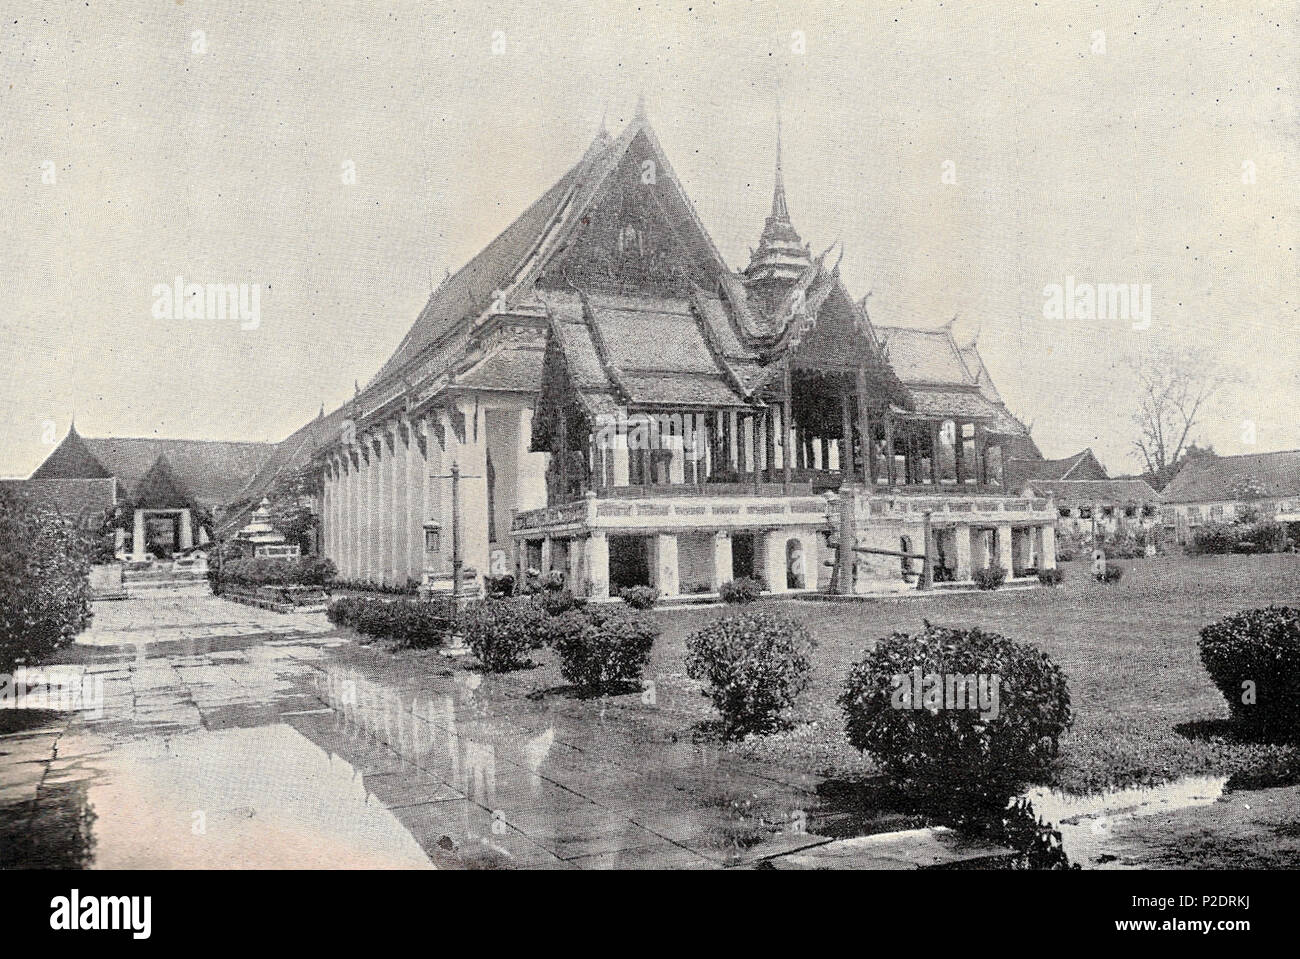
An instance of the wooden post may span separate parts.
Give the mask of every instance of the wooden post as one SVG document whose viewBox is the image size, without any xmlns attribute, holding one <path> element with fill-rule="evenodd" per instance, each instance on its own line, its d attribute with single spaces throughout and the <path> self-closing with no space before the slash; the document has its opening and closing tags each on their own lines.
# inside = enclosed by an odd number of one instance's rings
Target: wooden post
<svg viewBox="0 0 1300 959">
<path fill-rule="evenodd" d="M 783 434 L 783 492 L 789 494 L 792 478 L 792 444 L 791 439 L 793 434 L 791 384 L 791 372 L 788 356 L 785 361 L 784 372 L 783 420 L 782 424 Z"/>
<path fill-rule="evenodd" d="M 841 432 L 839 458 L 839 467 L 842 479 L 842 484 L 850 481 L 854 472 L 854 456 L 852 434 L 852 424 L 850 408 L 850 396 L 846 393 L 841 395 Z"/>
<path fill-rule="evenodd" d="M 962 420 L 954 419 L 955 441 L 955 467 L 957 484 L 960 487 L 965 485 L 966 466 L 965 461 L 965 447 L 964 424 Z"/>
<path fill-rule="evenodd" d="M 933 545 L 932 514 L 930 510 L 925 510 L 923 514 L 923 547 L 925 555 L 919 589 L 927 590 L 933 586 L 933 559 L 935 552 Z"/>
<path fill-rule="evenodd" d="M 941 473 L 939 452 L 940 444 L 940 423 L 932 422 L 930 426 L 931 458 L 931 477 L 933 486 L 937 489 L 940 484 Z"/>
<path fill-rule="evenodd" d="M 766 482 L 775 482 L 775 409 L 769 408 L 764 411 L 763 418 L 765 437 L 765 464 Z"/>
<path fill-rule="evenodd" d="M 856 395 L 860 441 L 862 448 L 862 463 L 864 484 L 870 487 L 875 485 L 876 467 L 873 428 L 868 412 L 865 369 L 859 364 L 856 376 Z"/>
<path fill-rule="evenodd" d="M 461 541 L 460 534 L 459 490 L 460 472 L 458 462 L 453 462 L 451 469 L 452 495 L 452 568 L 453 582 L 452 586 L 453 608 L 459 612 L 459 606 L 458 602 L 460 594 L 462 558 L 460 548 Z M 563 436 L 563 426 L 561 430 Z"/>
<path fill-rule="evenodd" d="M 886 472 L 889 487 L 896 486 L 896 460 L 894 440 L 893 421 L 892 417 L 887 413 L 885 418 Z"/>
</svg>

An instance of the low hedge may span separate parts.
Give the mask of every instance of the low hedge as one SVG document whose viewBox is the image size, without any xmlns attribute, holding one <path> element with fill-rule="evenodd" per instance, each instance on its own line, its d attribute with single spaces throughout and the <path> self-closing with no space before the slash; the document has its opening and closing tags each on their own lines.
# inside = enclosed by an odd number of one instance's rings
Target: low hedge
<svg viewBox="0 0 1300 959">
<path fill-rule="evenodd" d="M 764 586 L 762 582 L 754 578 L 743 577 L 722 583 L 719 590 L 720 596 L 725 603 L 736 605 L 745 605 L 757 601 L 761 596 Z"/>
<path fill-rule="evenodd" d="M 635 609 L 644 610 L 654 607 L 660 597 L 657 590 L 651 587 L 639 587 L 628 587 L 621 591 L 620 595 L 625 604 Z"/>
<path fill-rule="evenodd" d="M 1266 553 L 1284 552 L 1290 544 L 1284 524 L 1269 520 L 1244 523 L 1217 523 L 1197 527 L 1187 548 L 1187 552 L 1194 554 Z"/>
<path fill-rule="evenodd" d="M 334 563 L 325 557 L 304 556 L 296 559 L 275 559 L 263 557 L 225 561 L 217 571 L 210 570 L 210 578 L 219 578 L 220 582 L 243 586 L 309 585 L 318 586 L 330 584 L 334 581 L 337 571 Z"/>
<path fill-rule="evenodd" d="M 1007 577 L 1007 570 L 1000 566 L 995 565 L 973 571 L 972 580 L 980 590 L 996 590 L 1004 584 Z"/>
<path fill-rule="evenodd" d="M 1271 606 L 1261 609 L 1247 610 L 1206 626 L 1200 632 L 1198 647 L 1202 663 L 1227 702 L 1232 718 L 1251 734 L 1259 737 L 1295 739 L 1300 728 L 1300 609 L 1282 606 Z"/>
<path fill-rule="evenodd" d="M 446 607 L 419 600 L 389 600 L 372 597 L 345 597 L 333 601 L 326 609 L 327 617 L 334 624 L 348 627 L 363 635 L 390 640 L 402 648 L 427 648 L 441 645 L 452 624 L 446 617 Z"/>
<path fill-rule="evenodd" d="M 1040 584 L 1047 586 L 1053 586 L 1060 585 L 1064 580 L 1064 572 L 1059 568 L 1053 568 L 1038 571 L 1038 577 Z"/>
</svg>

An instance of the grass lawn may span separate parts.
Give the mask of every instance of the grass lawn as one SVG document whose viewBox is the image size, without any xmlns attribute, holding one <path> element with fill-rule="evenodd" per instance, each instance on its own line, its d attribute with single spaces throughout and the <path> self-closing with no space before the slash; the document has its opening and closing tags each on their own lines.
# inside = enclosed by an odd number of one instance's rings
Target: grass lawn
<svg viewBox="0 0 1300 959">
<path fill-rule="evenodd" d="M 1234 785 L 1263 785 L 1300 781 L 1300 749 L 1235 741 L 1226 723 L 1227 707 L 1200 664 L 1196 643 L 1201 625 L 1246 608 L 1300 602 L 1300 555 L 1166 557 L 1122 562 L 1123 580 L 1108 587 L 1092 582 L 1087 563 L 1064 564 L 1066 582 L 1060 588 L 837 603 L 783 601 L 804 620 L 817 642 L 811 686 L 796 709 L 794 728 L 784 733 L 752 738 L 736 747 L 740 752 L 814 774 L 840 777 L 871 773 L 871 762 L 848 745 L 835 699 L 851 663 L 859 659 L 868 644 L 893 632 L 919 630 L 923 619 L 945 626 L 977 626 L 1041 647 L 1061 665 L 1068 677 L 1075 721 L 1064 740 L 1054 785 L 1073 792 L 1159 782 L 1196 773 L 1235 775 Z M 684 676 L 684 639 L 693 630 L 728 611 L 715 607 L 654 612 L 663 629 L 645 677 L 680 688 L 692 684 Z"/>
</svg>

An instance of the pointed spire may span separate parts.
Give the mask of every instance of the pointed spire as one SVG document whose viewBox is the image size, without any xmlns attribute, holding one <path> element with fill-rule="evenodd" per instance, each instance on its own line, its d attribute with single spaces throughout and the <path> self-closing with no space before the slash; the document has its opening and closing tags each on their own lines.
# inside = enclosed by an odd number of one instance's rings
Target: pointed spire
<svg viewBox="0 0 1300 959">
<path fill-rule="evenodd" d="M 646 101 L 644 90 L 638 93 L 635 110 L 634 119 L 643 122 L 647 120 Z"/>
<path fill-rule="evenodd" d="M 317 419 L 323 419 L 325 414 L 325 409 L 323 401 L 322 401 L 319 408 L 318 415 Z"/>
<path fill-rule="evenodd" d="M 770 215 L 773 220 L 779 220 L 789 223 L 789 218 L 783 177 L 782 158 L 782 136 L 780 102 L 778 97 L 776 112 L 776 148 L 773 202 Z"/>
<path fill-rule="evenodd" d="M 776 141 L 773 197 L 770 215 L 766 219 L 757 250 L 752 252 L 750 263 L 745 272 L 748 279 L 753 282 L 776 279 L 786 281 L 797 279 L 813 260 L 811 253 L 791 223 L 786 196 L 783 172 L 782 122 L 778 97 L 776 111 Z"/>
</svg>

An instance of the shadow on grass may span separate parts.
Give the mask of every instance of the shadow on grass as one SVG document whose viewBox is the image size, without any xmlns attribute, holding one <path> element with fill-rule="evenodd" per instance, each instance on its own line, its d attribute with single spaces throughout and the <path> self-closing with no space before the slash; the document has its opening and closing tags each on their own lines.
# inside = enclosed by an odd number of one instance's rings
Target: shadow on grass
<svg viewBox="0 0 1300 959">
<path fill-rule="evenodd" d="M 540 701 L 548 697 L 557 696 L 578 700 L 590 700 L 618 696 L 641 694 L 644 688 L 640 681 L 625 681 L 597 686 L 582 686 L 574 684 L 567 684 L 532 691 L 525 695 L 528 700 Z"/>
</svg>

